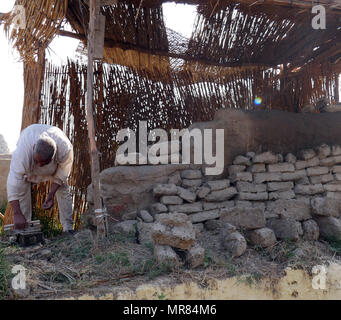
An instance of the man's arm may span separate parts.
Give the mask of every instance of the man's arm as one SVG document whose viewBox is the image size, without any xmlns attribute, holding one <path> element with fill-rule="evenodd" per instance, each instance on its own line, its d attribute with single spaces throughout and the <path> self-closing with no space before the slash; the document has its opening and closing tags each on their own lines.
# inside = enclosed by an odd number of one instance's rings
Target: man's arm
<svg viewBox="0 0 341 320">
<path fill-rule="evenodd" d="M 19 200 L 14 200 L 9 202 L 13 210 L 14 224 L 14 229 L 25 229 L 27 226 L 27 222 L 25 217 L 22 212 L 20 208 Z"/>
<path fill-rule="evenodd" d="M 51 188 L 47 197 L 45 201 L 42 206 L 43 206 L 43 209 L 47 210 L 51 208 L 53 206 L 54 202 L 54 198 L 55 194 L 60 187 L 60 185 L 56 183 L 52 183 Z"/>
</svg>

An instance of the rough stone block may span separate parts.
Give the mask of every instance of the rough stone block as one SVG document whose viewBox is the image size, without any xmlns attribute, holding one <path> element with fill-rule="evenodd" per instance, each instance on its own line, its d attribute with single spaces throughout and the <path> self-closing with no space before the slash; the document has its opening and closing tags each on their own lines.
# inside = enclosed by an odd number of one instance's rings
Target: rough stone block
<svg viewBox="0 0 341 320">
<path fill-rule="evenodd" d="M 254 193 L 261 192 L 266 192 L 267 189 L 265 184 L 256 184 L 247 182 L 239 181 L 236 183 L 236 187 L 239 192 L 250 192 Z"/>
<path fill-rule="evenodd" d="M 292 189 L 294 186 L 293 182 L 289 181 L 291 182 L 271 182 L 267 183 L 268 192 L 269 191 L 286 191 Z"/>
<path fill-rule="evenodd" d="M 313 195 L 321 193 L 324 193 L 324 188 L 322 184 L 317 184 L 313 185 L 296 185 L 294 190 L 296 194 L 301 195 Z"/>
<path fill-rule="evenodd" d="M 225 201 L 230 199 L 238 193 L 236 189 L 237 188 L 231 187 L 227 188 L 222 190 L 214 191 L 208 194 L 204 199 L 209 202 L 214 202 Z"/>
<path fill-rule="evenodd" d="M 138 215 L 139 215 L 139 216 L 144 222 L 149 223 L 153 222 L 154 220 L 151 214 L 146 210 L 141 210 Z"/>
<path fill-rule="evenodd" d="M 278 158 L 277 155 L 273 154 L 273 153 L 269 151 L 260 154 L 256 154 L 253 158 L 253 163 L 260 163 L 269 164 L 273 164 L 278 162 Z"/>
<path fill-rule="evenodd" d="M 340 200 L 330 198 L 322 197 L 316 197 L 312 199 L 311 200 L 312 213 L 315 215 L 324 216 L 330 216 L 339 217 L 340 213 L 341 206 L 340 205 Z"/>
<path fill-rule="evenodd" d="M 248 171 L 254 173 L 259 173 L 266 172 L 266 168 L 265 164 L 254 164 L 248 168 Z"/>
<path fill-rule="evenodd" d="M 208 181 L 207 184 L 211 191 L 216 191 L 228 188 L 230 185 L 230 181 L 226 179 L 224 180 Z"/>
<path fill-rule="evenodd" d="M 178 196 L 162 196 L 160 199 L 161 203 L 165 205 L 179 205 L 183 203 L 183 199 Z"/>
<path fill-rule="evenodd" d="M 282 200 L 282 199 L 274 201 L 267 201 L 266 211 L 271 212 L 274 217 L 278 216 L 282 218 L 291 218 L 299 221 L 311 219 L 311 210 L 309 197 L 305 199 L 300 199 Z M 270 214 L 267 215 L 270 216 Z"/>
<path fill-rule="evenodd" d="M 279 163 L 275 164 L 269 165 L 266 167 L 268 168 L 268 172 L 294 172 L 295 170 L 295 168 L 293 164 L 289 163 Z"/>
<path fill-rule="evenodd" d="M 255 173 L 253 174 L 254 180 L 255 183 L 258 184 L 265 182 L 277 181 L 281 181 L 282 177 L 282 174 L 280 173 L 272 173 L 266 172 L 264 173 Z"/>
<path fill-rule="evenodd" d="M 200 187 L 197 191 L 197 196 L 199 199 L 203 199 L 204 198 L 210 193 L 211 189 L 205 186 Z"/>
<path fill-rule="evenodd" d="M 221 209 L 220 215 L 220 219 L 222 222 L 226 222 L 231 224 L 237 227 L 241 227 L 247 229 L 256 229 L 261 228 L 265 226 L 265 217 L 263 209 L 255 208 L 235 207 L 233 208 L 225 208 Z"/>
<path fill-rule="evenodd" d="M 160 245 L 156 244 L 155 246 L 154 244 L 154 256 L 157 262 L 169 265 L 174 267 L 181 265 L 181 261 L 179 256 L 176 253 L 170 246 L 166 245 Z"/>
<path fill-rule="evenodd" d="M 202 203 L 200 202 L 196 202 L 194 203 L 178 205 L 169 205 L 168 208 L 170 212 L 190 213 L 194 213 L 199 212 L 203 210 Z"/>
<path fill-rule="evenodd" d="M 247 158 L 252 159 L 256 154 L 257 153 L 251 151 L 246 153 L 246 157 L 249 157 Z"/>
<path fill-rule="evenodd" d="M 338 145 L 333 145 L 331 148 L 331 154 L 332 156 L 336 156 L 341 155 L 341 147 Z"/>
<path fill-rule="evenodd" d="M 305 240 L 312 241 L 318 240 L 319 236 L 319 228 L 317 223 L 313 220 L 307 220 L 302 223 L 303 235 L 303 237 Z"/>
<path fill-rule="evenodd" d="M 302 160 L 308 160 L 316 156 L 316 154 L 314 150 L 312 149 L 307 149 L 300 151 L 300 153 L 299 154 Z"/>
<path fill-rule="evenodd" d="M 324 159 L 328 157 L 331 153 L 331 148 L 327 144 L 323 144 L 321 145 L 316 148 L 317 154 L 320 159 Z"/>
<path fill-rule="evenodd" d="M 326 192 L 326 197 L 329 198 L 341 200 L 341 192 L 328 192 L 330 191 Z"/>
<path fill-rule="evenodd" d="M 252 208 L 253 206 L 252 202 L 250 201 L 240 200 L 236 200 L 235 202 L 235 206 L 238 207 Z"/>
<path fill-rule="evenodd" d="M 185 226 L 181 226 L 169 227 L 164 225 L 160 223 L 153 223 L 152 238 L 155 244 L 170 246 L 178 249 L 187 250 L 194 244 L 195 240 L 195 231 L 193 225 L 189 224 Z"/>
<path fill-rule="evenodd" d="M 295 164 L 297 160 L 295 156 L 291 153 L 288 153 L 285 157 L 285 162 L 293 164 Z"/>
<path fill-rule="evenodd" d="M 261 201 L 268 200 L 269 196 L 267 192 L 251 193 L 243 192 L 239 192 L 238 196 L 236 197 L 240 200 L 246 200 Z"/>
<path fill-rule="evenodd" d="M 297 161 L 295 164 L 295 166 L 296 170 L 300 170 L 304 169 L 308 167 L 308 165 L 307 161 L 300 160 L 302 161 Z"/>
<path fill-rule="evenodd" d="M 303 170 L 299 170 L 291 173 L 282 173 L 281 177 L 281 181 L 296 181 L 306 177 L 307 175 L 306 171 L 304 168 Z"/>
<path fill-rule="evenodd" d="M 204 264 L 205 258 L 205 252 L 204 248 L 203 248 L 197 244 L 192 247 L 186 252 L 186 261 L 190 268 L 195 268 L 203 264 Z"/>
<path fill-rule="evenodd" d="M 197 223 L 204 222 L 204 221 L 216 219 L 220 217 L 220 211 L 219 209 L 216 209 L 208 211 L 204 211 L 197 213 L 196 213 L 189 215 L 190 219 L 191 219 L 192 223 Z"/>
<path fill-rule="evenodd" d="M 231 182 L 242 181 L 252 182 L 252 173 L 248 172 L 239 172 L 230 176 Z"/>
<path fill-rule="evenodd" d="M 299 239 L 300 235 L 304 234 L 303 233 L 301 223 L 291 218 L 282 218 L 278 219 L 269 219 L 267 222 L 267 227 L 273 230 L 275 234 L 276 238 L 283 240 L 293 240 L 295 241 Z"/>
<path fill-rule="evenodd" d="M 314 167 L 319 166 L 321 160 L 317 157 L 314 157 L 314 158 L 307 160 L 307 167 Z"/>
<path fill-rule="evenodd" d="M 341 239 L 341 221 L 338 219 L 334 217 L 315 217 L 314 219 L 317 223 L 318 224 L 321 237 L 325 238 L 326 239 L 336 238 L 337 239 Z"/>
<path fill-rule="evenodd" d="M 240 156 L 242 155 L 238 156 L 237 156 L 233 162 L 234 165 L 241 165 L 250 166 L 251 164 L 251 162 L 249 158 L 248 157 Z"/>
<path fill-rule="evenodd" d="M 235 204 L 233 200 L 229 201 L 215 202 L 205 202 L 203 203 L 203 207 L 204 211 L 206 211 L 221 208 L 230 208 L 235 206 Z"/>
<path fill-rule="evenodd" d="M 151 214 L 154 215 L 156 214 L 168 212 L 168 208 L 164 204 L 158 203 L 154 203 L 156 204 L 152 204 L 150 208 Z"/>
<path fill-rule="evenodd" d="M 334 167 L 333 165 L 332 172 L 333 173 L 341 173 L 341 166 L 339 166 L 335 165 Z"/>
<path fill-rule="evenodd" d="M 157 196 L 170 195 L 177 195 L 177 186 L 174 184 L 158 184 L 153 188 L 153 192 L 154 196 L 159 197 Z"/>
<path fill-rule="evenodd" d="M 196 194 L 195 193 L 181 187 L 178 187 L 178 196 L 184 200 L 190 203 L 191 203 L 195 202 L 196 198 Z"/>
<path fill-rule="evenodd" d="M 320 161 L 320 165 L 323 166 L 329 166 L 327 167 L 333 166 L 336 162 L 336 161 L 335 157 L 329 157 L 327 158 L 321 159 Z"/>
<path fill-rule="evenodd" d="M 246 251 L 247 245 L 245 238 L 238 232 L 234 232 L 225 236 L 222 240 L 222 245 L 224 249 L 228 250 L 232 257 L 238 257 L 240 256 Z"/>
<path fill-rule="evenodd" d="M 218 220 L 209 220 L 204 223 L 205 229 L 211 231 L 215 230 L 220 229 L 221 225 L 220 221 Z"/>
<path fill-rule="evenodd" d="M 179 171 L 175 172 L 169 176 L 168 180 L 168 184 L 175 184 L 176 186 L 180 186 L 182 182 L 181 177 L 179 172 L 177 172 Z"/>
<path fill-rule="evenodd" d="M 247 166 L 241 165 L 232 165 L 228 167 L 228 171 L 229 175 L 231 175 L 236 174 L 236 173 L 245 171 L 246 167 Z"/>
<path fill-rule="evenodd" d="M 269 192 L 269 200 L 287 199 L 291 199 L 295 198 L 295 193 L 291 190 L 287 191 L 285 191 Z"/>
<path fill-rule="evenodd" d="M 186 188 L 197 187 L 201 186 L 202 182 L 202 179 L 183 179 L 182 182 L 182 186 Z"/>
<path fill-rule="evenodd" d="M 341 183 L 327 183 L 329 184 L 324 184 L 324 187 L 325 191 L 332 192 L 341 192 Z"/>
<path fill-rule="evenodd" d="M 334 179 L 333 175 L 329 173 L 330 174 L 315 176 L 311 176 L 310 179 L 311 184 L 327 183 L 334 180 Z"/>
<path fill-rule="evenodd" d="M 182 170 L 180 174 L 182 179 L 200 179 L 202 178 L 202 174 L 201 170 L 192 170 L 188 169 L 190 170 Z"/>
<path fill-rule="evenodd" d="M 327 167 L 311 167 L 306 169 L 307 173 L 308 176 L 312 176 L 325 175 L 329 173 L 329 168 Z"/>
<path fill-rule="evenodd" d="M 265 202 L 258 202 L 256 201 L 252 203 L 253 208 L 257 208 L 263 210 L 265 210 L 266 206 L 265 207 Z"/>
<path fill-rule="evenodd" d="M 190 228 L 190 218 L 185 214 L 175 212 L 177 213 L 164 214 L 160 214 L 156 216 L 156 222 L 158 222 L 166 226 L 172 227 L 179 226 L 184 226 L 189 225 Z"/>
<path fill-rule="evenodd" d="M 114 224 L 110 224 L 109 227 L 109 233 L 118 234 L 119 234 L 126 237 L 131 237 L 135 235 L 136 231 L 137 221 L 135 220 L 128 220 L 120 222 Z"/>
<path fill-rule="evenodd" d="M 341 181 L 341 174 L 335 173 L 337 174 L 332 175 L 334 176 L 334 180 L 339 181 Z"/>
<path fill-rule="evenodd" d="M 137 225 L 137 229 L 138 241 L 140 244 L 149 243 L 153 243 L 152 234 L 153 227 L 153 223 L 138 222 Z"/>
<path fill-rule="evenodd" d="M 247 236 L 251 243 L 251 244 L 256 246 L 260 246 L 264 248 L 271 246 L 275 244 L 277 240 L 274 231 L 268 228 L 263 228 L 259 229 L 253 230 L 247 232 Z"/>
<path fill-rule="evenodd" d="M 202 223 L 195 223 L 197 224 L 193 224 L 194 230 L 195 230 L 196 238 L 198 238 L 203 230 L 204 230 L 204 224 Z"/>
</svg>

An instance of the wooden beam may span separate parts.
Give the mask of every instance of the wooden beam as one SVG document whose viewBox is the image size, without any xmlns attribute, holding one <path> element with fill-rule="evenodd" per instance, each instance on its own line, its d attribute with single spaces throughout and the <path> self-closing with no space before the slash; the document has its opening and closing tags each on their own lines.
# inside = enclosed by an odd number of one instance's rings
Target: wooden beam
<svg viewBox="0 0 341 320">
<path fill-rule="evenodd" d="M 100 194 L 100 172 L 99 155 L 96 143 L 96 136 L 93 111 L 93 99 L 94 69 L 93 71 L 94 55 L 95 33 L 96 20 L 99 14 L 99 7 L 96 0 L 90 0 L 90 16 L 88 38 L 88 59 L 87 82 L 87 114 L 88 134 L 90 151 L 91 167 L 91 173 L 93 193 L 95 214 L 96 214 L 97 234 L 98 239 L 107 236 L 106 223 L 106 218 L 103 209 Z"/>
<path fill-rule="evenodd" d="M 144 53 L 154 55 L 162 56 L 170 58 L 181 59 L 190 62 L 194 63 L 198 63 L 209 66 L 222 67 L 233 67 L 248 66 L 253 67 L 251 66 L 258 67 L 272 67 L 278 64 L 264 63 L 265 64 L 259 63 L 252 63 L 246 62 L 240 63 L 236 62 L 230 63 L 221 63 L 202 58 L 192 58 L 185 54 L 179 54 L 161 50 L 152 50 L 142 47 L 135 45 L 114 41 L 110 39 L 105 39 L 105 48 L 119 48 L 125 50 L 133 50 Z M 59 35 L 69 37 L 80 40 L 84 41 L 86 36 L 63 30 L 57 32 Z"/>
</svg>

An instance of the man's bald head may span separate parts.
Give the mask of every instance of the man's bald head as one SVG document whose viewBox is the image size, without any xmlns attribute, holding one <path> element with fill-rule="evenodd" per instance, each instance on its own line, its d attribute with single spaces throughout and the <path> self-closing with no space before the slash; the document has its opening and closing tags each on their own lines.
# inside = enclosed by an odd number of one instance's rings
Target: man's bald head
<svg viewBox="0 0 341 320">
<path fill-rule="evenodd" d="M 41 137 L 37 142 L 34 147 L 34 160 L 39 166 L 43 166 L 46 165 L 51 162 L 51 161 L 55 154 L 57 149 L 55 141 L 51 138 L 47 136 L 45 137 Z"/>
</svg>

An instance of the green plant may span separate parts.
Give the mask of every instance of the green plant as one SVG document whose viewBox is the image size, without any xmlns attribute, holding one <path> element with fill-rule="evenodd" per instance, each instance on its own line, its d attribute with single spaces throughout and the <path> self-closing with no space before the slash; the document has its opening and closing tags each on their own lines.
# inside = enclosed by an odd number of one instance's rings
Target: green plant
<svg viewBox="0 0 341 320">
<path fill-rule="evenodd" d="M 341 235 L 338 237 L 334 236 L 330 236 L 326 238 L 327 242 L 328 242 L 329 248 L 330 250 L 338 254 L 341 254 Z"/>
<path fill-rule="evenodd" d="M 45 211 L 41 209 L 37 209 L 33 211 L 33 215 L 32 219 L 35 220 L 40 220 L 41 228 L 43 233 L 45 237 L 50 238 L 56 237 L 62 233 L 62 227 L 60 223 L 57 219 L 46 214 L 46 211 Z"/>
<path fill-rule="evenodd" d="M 213 257 L 208 250 L 205 252 L 204 263 L 204 268 L 205 268 L 214 263 L 214 259 Z"/>
<path fill-rule="evenodd" d="M 4 299 L 8 294 L 8 281 L 10 274 L 10 269 L 8 261 L 7 262 L 5 254 L 3 248 L 0 248 L 0 299 Z"/>
<path fill-rule="evenodd" d="M 251 274 L 238 277 L 237 282 L 238 283 L 244 283 L 251 287 L 257 283 L 261 280 L 261 274 L 257 273 L 251 273 Z"/>
</svg>

